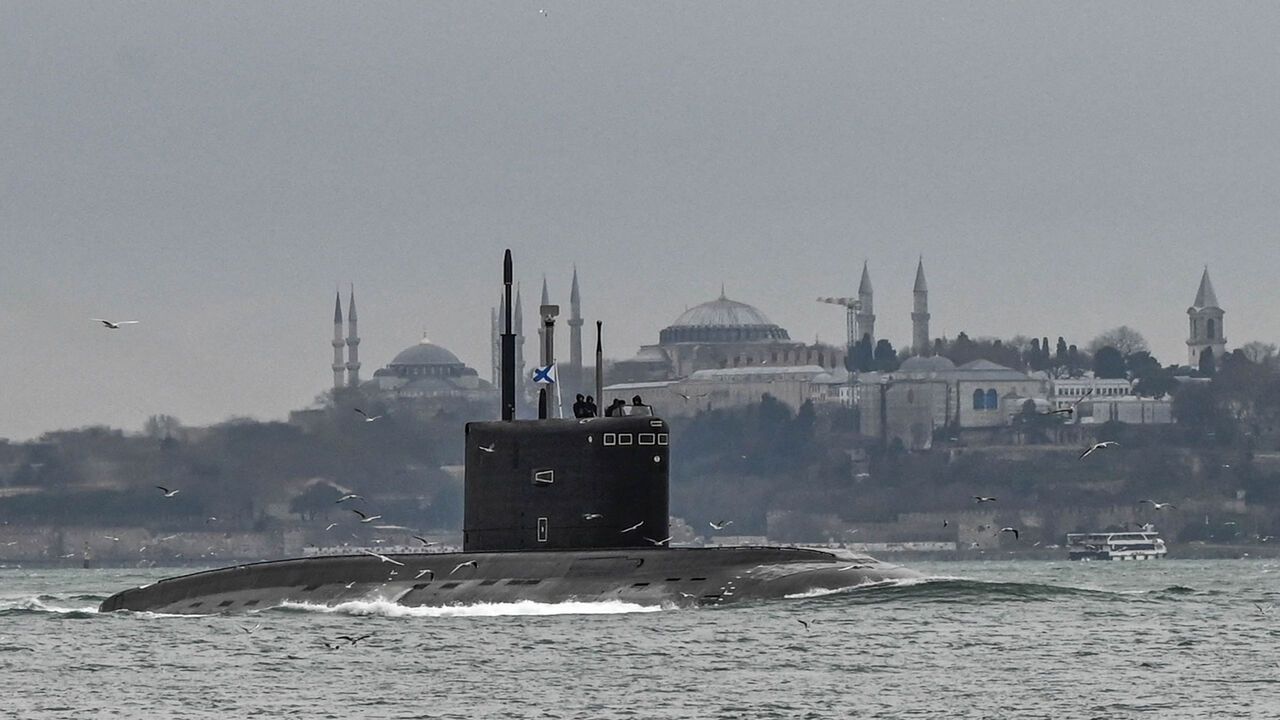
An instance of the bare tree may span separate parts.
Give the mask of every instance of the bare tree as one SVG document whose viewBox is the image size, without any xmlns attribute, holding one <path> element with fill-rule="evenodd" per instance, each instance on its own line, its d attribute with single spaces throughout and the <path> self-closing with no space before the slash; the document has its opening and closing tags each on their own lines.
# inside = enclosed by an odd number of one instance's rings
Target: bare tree
<svg viewBox="0 0 1280 720">
<path fill-rule="evenodd" d="M 182 425 L 178 418 L 165 414 L 151 415 L 144 423 L 143 432 L 148 438 L 163 439 L 177 436 L 182 431 Z"/>
<path fill-rule="evenodd" d="M 1240 349 L 1248 360 L 1256 364 L 1265 365 L 1269 365 L 1274 363 L 1277 356 L 1277 345 L 1258 341 L 1252 341 L 1240 347 Z"/>
<path fill-rule="evenodd" d="M 1089 343 L 1088 348 L 1090 352 L 1096 354 L 1097 350 L 1103 347 L 1109 346 L 1114 348 L 1120 352 L 1123 357 L 1136 352 L 1149 351 L 1148 343 L 1139 332 L 1127 326 L 1123 325 L 1099 334 Z"/>
</svg>

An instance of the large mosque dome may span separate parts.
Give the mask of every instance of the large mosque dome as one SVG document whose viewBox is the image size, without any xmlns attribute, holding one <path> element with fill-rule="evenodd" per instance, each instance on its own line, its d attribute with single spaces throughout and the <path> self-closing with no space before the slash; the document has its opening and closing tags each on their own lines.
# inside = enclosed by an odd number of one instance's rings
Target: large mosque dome
<svg viewBox="0 0 1280 720">
<path fill-rule="evenodd" d="M 420 342 L 405 349 L 396 355 L 390 363 L 388 367 L 405 366 L 447 366 L 464 365 L 457 356 L 445 348 L 430 342 L 425 336 Z"/>
<path fill-rule="evenodd" d="M 789 335 L 786 330 L 769 321 L 763 313 L 751 305 L 729 299 L 722 293 L 719 298 L 696 306 L 685 311 L 669 326 L 660 332 L 660 344 L 687 342 L 723 342 L 790 341 Z"/>
</svg>

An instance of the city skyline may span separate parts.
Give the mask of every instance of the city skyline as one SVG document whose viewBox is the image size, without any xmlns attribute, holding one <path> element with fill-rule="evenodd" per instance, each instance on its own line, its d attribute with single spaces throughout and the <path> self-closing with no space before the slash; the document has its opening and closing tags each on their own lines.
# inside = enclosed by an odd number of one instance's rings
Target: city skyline
<svg viewBox="0 0 1280 720">
<path fill-rule="evenodd" d="M 1227 347 L 1280 340 L 1280 320 L 1271 309 L 1280 143 L 1271 131 L 1280 115 L 1280 60 L 1272 51 L 1280 10 L 1270 5 L 1133 7 L 1086 3 L 1068 6 L 820 4 L 795 8 L 761 2 L 671 5 L 659 13 L 625 4 L 557 2 L 545 15 L 525 5 L 316 6 L 284 4 L 70 6 L 14 3 L 0 8 L 0 123 L 7 151 L 0 184 L 5 282 L 0 284 L 0 330 L 12 345 L 2 363 L 8 408 L 0 436 L 22 441 L 46 431 L 101 424 L 135 431 L 153 413 L 201 426 L 239 415 L 280 420 L 330 387 L 331 293 L 355 283 L 364 378 L 425 333 L 488 378 L 489 311 L 498 295 L 502 249 L 511 247 L 530 312 L 545 273 L 553 301 L 566 306 L 573 265 L 578 266 L 585 322 L 604 321 L 606 356 L 625 360 L 687 308 L 725 294 L 759 309 L 798 341 L 844 342 L 844 308 L 816 303 L 817 296 L 854 296 L 864 260 L 875 286 L 877 334 L 900 348 L 911 343 L 912 282 L 920 255 L 928 275 L 931 336 L 1062 336 L 1079 345 L 1120 324 L 1139 330 L 1165 365 L 1185 361 L 1188 308 L 1206 264 L 1224 310 Z M 91 318 L 141 321 L 112 331 Z"/>
</svg>

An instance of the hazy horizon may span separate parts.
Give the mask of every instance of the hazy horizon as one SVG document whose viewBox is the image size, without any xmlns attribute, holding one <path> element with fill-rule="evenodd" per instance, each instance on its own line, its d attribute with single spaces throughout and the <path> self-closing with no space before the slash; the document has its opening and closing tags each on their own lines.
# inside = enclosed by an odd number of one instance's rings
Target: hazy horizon
<svg viewBox="0 0 1280 720">
<path fill-rule="evenodd" d="M 0 5 L 0 120 L 6 160 L 0 172 L 0 243 L 5 262 L 0 329 L 12 346 L 2 362 L 7 400 L 0 436 L 23 441 L 47 431 L 102 424 L 136 431 L 154 413 L 199 426 L 238 416 L 280 420 L 331 387 L 333 291 L 356 286 L 363 379 L 425 334 L 489 378 L 489 311 L 499 298 L 502 249 L 513 249 L 529 335 L 544 273 L 554 301 L 566 308 L 573 264 L 578 268 L 586 320 L 604 321 L 606 356 L 626 359 L 687 308 L 725 294 L 756 307 L 800 341 L 844 342 L 844 310 L 814 298 L 854 294 L 864 259 L 874 281 L 877 334 L 900 348 L 910 344 L 911 291 L 917 257 L 924 256 L 934 336 L 1062 336 L 1079 345 L 1120 324 L 1140 331 L 1163 364 L 1186 362 L 1187 310 L 1206 264 L 1225 315 L 1227 346 L 1280 341 L 1280 319 L 1271 309 L 1280 172 L 1279 8 L 1273 5 L 912 3 L 632 3 L 219 4 L 10 2 Z M 141 321 L 115 332 L 91 322 L 94 317 Z"/>
</svg>

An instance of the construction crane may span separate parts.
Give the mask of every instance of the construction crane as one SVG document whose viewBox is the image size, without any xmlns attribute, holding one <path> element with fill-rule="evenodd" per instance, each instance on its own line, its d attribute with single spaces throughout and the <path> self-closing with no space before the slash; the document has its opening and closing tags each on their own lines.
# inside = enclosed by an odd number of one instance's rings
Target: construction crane
<svg viewBox="0 0 1280 720">
<path fill-rule="evenodd" d="M 818 297 L 816 301 L 824 303 L 840 305 L 846 307 L 847 323 L 847 346 L 852 347 L 857 339 L 857 320 L 856 316 L 861 307 L 861 305 L 858 299 L 849 297 Z"/>
</svg>

